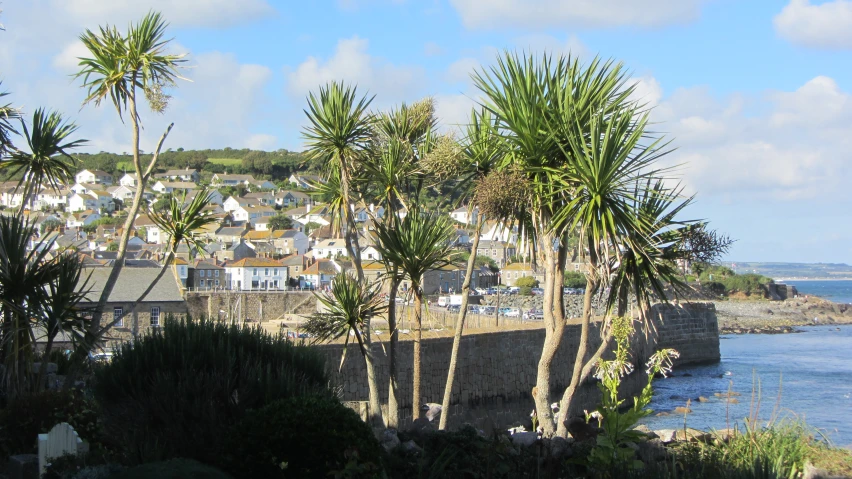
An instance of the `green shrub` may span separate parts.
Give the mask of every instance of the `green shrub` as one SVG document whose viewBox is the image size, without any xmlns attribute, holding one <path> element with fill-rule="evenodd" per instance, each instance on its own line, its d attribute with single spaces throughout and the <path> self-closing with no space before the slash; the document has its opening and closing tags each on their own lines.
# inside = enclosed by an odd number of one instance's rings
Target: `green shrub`
<svg viewBox="0 0 852 479">
<path fill-rule="evenodd" d="M 515 281 L 515 286 L 521 287 L 521 288 L 525 287 L 532 288 L 539 286 L 539 281 L 530 275 L 525 277 L 519 278 Z"/>
<path fill-rule="evenodd" d="M 328 379 L 322 357 L 311 347 L 291 343 L 280 336 L 273 336 L 259 329 L 245 329 L 204 321 L 196 322 L 167 320 L 163 329 L 124 345 L 116 352 L 111 362 L 96 371 L 95 392 L 102 406 L 105 433 L 123 454 L 122 460 L 131 464 L 153 462 L 176 457 L 192 458 L 208 464 L 217 464 L 227 434 L 242 418 L 247 410 L 259 408 L 276 400 L 297 395 L 327 392 Z"/>
<path fill-rule="evenodd" d="M 67 422 L 76 430 L 80 437 L 96 445 L 100 440 L 100 433 L 98 421 L 98 414 L 93 403 L 76 390 L 69 391 L 47 391 L 21 397 L 10 402 L 4 409 L 0 410 L 0 450 L 3 456 L 37 452 L 37 436 L 42 433 L 46 433 L 57 424 Z"/>
<path fill-rule="evenodd" d="M 721 279 L 720 282 L 724 285 L 728 292 L 740 292 L 749 295 L 756 295 L 763 296 L 765 293 L 764 285 L 772 282 L 772 279 L 758 274 L 741 274 Z"/>
<path fill-rule="evenodd" d="M 564 275 L 564 281 L 563 283 L 564 287 L 575 288 L 585 288 L 587 283 L 585 275 L 583 273 L 574 271 L 567 271 Z"/>
<path fill-rule="evenodd" d="M 719 282 L 712 281 L 714 282 L 710 282 L 704 283 L 704 287 L 712 293 L 717 295 L 721 295 L 726 294 L 728 290 L 725 285 Z"/>
<path fill-rule="evenodd" d="M 532 296 L 532 287 L 526 286 L 522 286 L 519 290 L 518 294 L 522 296 Z"/>
<path fill-rule="evenodd" d="M 144 464 L 136 467 L 123 470 L 111 476 L 110 479 L 150 479 L 154 478 L 159 479 L 230 479 L 231 476 L 210 466 L 202 464 L 194 460 L 180 459 L 172 459 L 172 460 L 155 463 Z"/>
<path fill-rule="evenodd" d="M 304 396 L 281 400 L 251 413 L 240 423 L 231 437 L 228 459 L 230 464 L 227 468 L 237 478 L 326 478 L 331 472 L 357 469 L 359 473 L 346 477 L 373 477 L 380 469 L 380 447 L 369 426 L 352 410 L 344 406 L 335 398 L 328 396 Z"/>
</svg>

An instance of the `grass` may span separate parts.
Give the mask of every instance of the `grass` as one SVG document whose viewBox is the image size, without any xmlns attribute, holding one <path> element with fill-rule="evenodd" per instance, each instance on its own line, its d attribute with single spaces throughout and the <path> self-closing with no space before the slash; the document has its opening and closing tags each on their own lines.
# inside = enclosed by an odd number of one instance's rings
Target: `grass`
<svg viewBox="0 0 852 479">
<path fill-rule="evenodd" d="M 242 160 L 237 158 L 208 158 L 209 163 L 219 164 L 227 166 L 238 166 L 242 165 Z"/>
</svg>

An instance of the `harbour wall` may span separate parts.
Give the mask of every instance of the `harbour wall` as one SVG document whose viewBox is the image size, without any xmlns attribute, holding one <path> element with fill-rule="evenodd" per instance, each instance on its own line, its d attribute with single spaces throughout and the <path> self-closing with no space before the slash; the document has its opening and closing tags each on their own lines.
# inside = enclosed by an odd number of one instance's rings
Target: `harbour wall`
<svg viewBox="0 0 852 479">
<path fill-rule="evenodd" d="M 522 329 L 466 334 L 462 336 L 448 422 L 451 428 L 468 422 L 485 431 L 516 425 L 529 415 L 534 406 L 531 393 L 536 380 L 537 365 L 545 336 L 544 329 Z M 647 381 L 644 364 L 653 352 L 663 348 L 676 348 L 681 354 L 674 366 L 718 361 L 720 357 L 718 324 L 714 305 L 710 303 L 691 303 L 683 306 L 656 305 L 651 312 L 653 326 L 646 334 L 639 330 L 632 337 L 631 352 L 636 371 L 623 380 L 622 391 L 627 398 L 637 395 Z M 340 343 L 317 346 L 324 352 L 333 381 L 341 391 L 343 401 L 366 402 L 369 396 L 364 361 L 356 347 L 350 346 L 343 368 L 338 372 L 343 347 Z M 441 403 L 449 365 L 453 337 L 428 338 L 425 332 L 422 344 L 422 370 L 421 387 L 423 402 Z M 562 342 L 553 364 L 551 395 L 556 401 L 569 383 L 580 336 L 580 325 L 567 325 Z M 398 346 L 399 401 L 401 406 L 401 428 L 411 422 L 413 342 L 403 335 Z M 375 341 L 372 346 L 383 407 L 387 404 L 388 370 L 386 335 L 383 341 Z M 571 415 L 596 408 L 602 396 L 592 379 L 579 388 Z M 590 334 L 589 356 L 597 349 L 601 341 L 598 327 L 595 323 Z"/>
</svg>

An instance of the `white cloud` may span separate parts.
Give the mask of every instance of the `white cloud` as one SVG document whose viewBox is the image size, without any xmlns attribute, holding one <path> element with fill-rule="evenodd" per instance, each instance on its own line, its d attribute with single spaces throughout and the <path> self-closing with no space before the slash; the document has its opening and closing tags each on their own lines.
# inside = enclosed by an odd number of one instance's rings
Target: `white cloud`
<svg viewBox="0 0 852 479">
<path fill-rule="evenodd" d="M 793 92 L 771 92 L 755 97 L 732 96 L 725 99 L 714 98 L 706 88 L 680 89 L 661 101 L 652 114 L 652 120 L 660 122 L 654 129 L 670 132 L 677 150 L 665 160 L 670 164 L 683 164 L 684 182 L 690 191 L 698 191 L 702 197 L 724 197 L 735 203 L 740 200 L 757 201 L 818 199 L 829 201 L 843 198 L 845 185 L 852 181 L 852 174 L 844 164 L 845 153 L 852 145 L 852 113 L 849 113 L 852 95 L 839 89 L 833 79 L 817 76 Z"/>
<path fill-rule="evenodd" d="M 424 48 L 424 54 L 427 56 L 438 56 L 443 54 L 444 52 L 443 48 L 435 42 L 430 41 L 425 43 Z"/>
<path fill-rule="evenodd" d="M 834 0 L 819 4 L 813 4 L 808 0 L 792 0 L 773 20 L 776 31 L 782 37 L 793 43 L 809 47 L 835 49 L 852 49 L 852 0 Z"/>
<path fill-rule="evenodd" d="M 648 76 L 630 79 L 628 83 L 633 85 L 634 88 L 632 96 L 638 102 L 643 103 L 650 107 L 656 106 L 659 102 L 663 95 L 663 91 L 659 82 L 654 77 Z"/>
<path fill-rule="evenodd" d="M 472 109 L 476 106 L 476 102 L 473 97 L 465 94 L 457 94 L 453 95 L 436 95 L 434 98 L 436 115 L 440 122 L 440 127 L 445 131 L 457 131 L 469 122 Z"/>
<path fill-rule="evenodd" d="M 265 0 L 241 0 L 237 2 L 230 0 L 149 0 L 145 2 L 134 0 L 53 0 L 53 6 L 87 24 L 92 23 L 100 24 L 105 22 L 122 25 L 124 22 L 137 20 L 151 10 L 162 12 L 165 18 L 174 25 L 183 26 L 226 27 L 275 14 L 275 9 Z"/>
<path fill-rule="evenodd" d="M 72 73 L 79 70 L 79 58 L 84 57 L 89 57 L 90 53 L 83 43 L 79 41 L 76 41 L 65 46 L 60 53 L 53 58 L 52 65 L 58 70 L 64 73 Z"/>
<path fill-rule="evenodd" d="M 698 17 L 701 7 L 706 0 L 544 0 L 449 0 L 460 15 L 467 28 L 483 29 L 509 27 L 522 27 L 538 30 L 549 27 L 580 27 L 584 28 L 626 26 L 653 27 L 676 23 L 685 23 Z"/>
<path fill-rule="evenodd" d="M 512 42 L 518 50 L 539 54 L 545 52 L 555 55 L 561 54 L 566 56 L 570 55 L 574 57 L 583 57 L 587 56 L 589 52 L 586 46 L 579 38 L 574 35 L 570 35 L 564 39 L 560 39 L 551 35 L 537 33 L 516 37 Z"/>
<path fill-rule="evenodd" d="M 451 64 L 448 68 L 445 76 L 448 81 L 453 83 L 460 82 L 469 82 L 470 76 L 473 72 L 481 67 L 481 62 L 474 58 L 469 57 L 465 57 L 457 60 Z"/>
<path fill-rule="evenodd" d="M 301 97 L 330 81 L 339 80 L 358 86 L 360 92 L 364 93 L 368 91 L 381 94 L 382 98 L 377 98 L 379 104 L 413 99 L 412 94 L 419 92 L 424 84 L 425 71 L 420 67 L 412 66 L 399 66 L 383 59 L 371 56 L 368 52 L 369 40 L 355 36 L 351 38 L 339 40 L 333 55 L 325 61 L 313 56 L 309 57 L 288 74 L 288 90 L 293 96 Z"/>
</svg>

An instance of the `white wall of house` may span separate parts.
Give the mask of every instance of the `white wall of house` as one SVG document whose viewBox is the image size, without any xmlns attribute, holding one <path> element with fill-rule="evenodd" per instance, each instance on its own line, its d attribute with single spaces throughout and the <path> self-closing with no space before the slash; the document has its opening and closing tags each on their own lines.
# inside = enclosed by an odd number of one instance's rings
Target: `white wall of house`
<svg viewBox="0 0 852 479">
<path fill-rule="evenodd" d="M 225 266 L 226 274 L 230 281 L 230 289 L 235 290 L 273 290 L 286 288 L 288 277 L 288 272 L 286 266 L 232 267 Z"/>
</svg>

